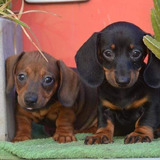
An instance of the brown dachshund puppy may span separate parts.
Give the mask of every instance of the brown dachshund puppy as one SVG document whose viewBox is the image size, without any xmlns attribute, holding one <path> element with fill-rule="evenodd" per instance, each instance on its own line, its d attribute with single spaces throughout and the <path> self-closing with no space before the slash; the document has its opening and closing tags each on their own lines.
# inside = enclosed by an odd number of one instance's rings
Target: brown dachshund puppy
<svg viewBox="0 0 160 160">
<path fill-rule="evenodd" d="M 110 25 L 103 29 L 102 31 L 94 33 L 82 46 L 77 53 L 76 58 L 77 67 L 80 74 L 86 83 L 93 87 L 98 87 L 98 95 L 99 99 L 98 110 L 98 129 L 95 135 L 86 137 L 85 144 L 109 143 L 113 143 L 113 136 L 116 135 L 126 136 L 124 143 L 151 142 L 153 139 L 153 132 L 157 127 L 160 121 L 159 117 L 160 113 L 159 93 L 160 83 L 160 75 L 158 72 L 160 69 L 160 62 L 151 51 L 149 51 L 143 42 L 143 36 L 147 34 L 137 26 L 131 23 L 125 22 L 118 22 Z M 145 65 L 144 60 L 147 55 L 149 56 L 149 61 Z"/>
<path fill-rule="evenodd" d="M 42 123 L 54 127 L 56 124 L 56 130 L 53 136 L 54 140 L 60 143 L 75 141 L 76 139 L 74 135 L 74 129 L 78 130 L 81 132 L 93 128 L 96 120 L 96 105 L 97 101 L 96 94 L 96 90 L 88 87 L 81 82 L 76 72 L 66 66 L 61 60 L 57 60 L 49 55 L 45 53 L 44 54 L 48 61 L 48 62 L 42 57 L 38 51 L 31 52 L 23 52 L 22 54 L 16 55 L 9 57 L 6 61 L 7 90 L 7 94 L 12 90 L 15 85 L 16 89 L 17 97 L 16 120 L 16 134 L 12 142 L 18 141 L 22 141 L 26 140 L 31 139 L 31 129 L 32 121 L 38 123 Z"/>
</svg>

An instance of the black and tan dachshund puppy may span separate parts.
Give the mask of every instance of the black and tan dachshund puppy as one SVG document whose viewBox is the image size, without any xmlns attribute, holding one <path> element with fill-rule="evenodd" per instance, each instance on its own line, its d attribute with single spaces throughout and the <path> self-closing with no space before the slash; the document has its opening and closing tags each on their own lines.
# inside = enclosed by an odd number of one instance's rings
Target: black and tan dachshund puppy
<svg viewBox="0 0 160 160">
<path fill-rule="evenodd" d="M 146 47 L 143 42 L 143 36 L 147 34 L 134 24 L 126 22 L 118 22 L 110 25 L 105 28 L 100 32 L 94 33 L 82 46 L 77 53 L 75 57 L 79 73 L 84 81 L 93 87 L 98 87 L 99 100 L 98 113 L 98 129 L 95 135 L 86 137 L 85 144 L 90 144 L 113 143 L 113 135 L 126 135 L 124 142 L 125 144 L 141 142 L 151 142 L 153 139 L 153 131 L 158 126 L 157 122 L 159 109 L 158 98 L 158 89 L 160 86 L 160 74 L 156 73 L 160 70 L 160 62 Z M 150 57 L 146 65 L 144 62 L 144 58 L 148 55 Z"/>
</svg>

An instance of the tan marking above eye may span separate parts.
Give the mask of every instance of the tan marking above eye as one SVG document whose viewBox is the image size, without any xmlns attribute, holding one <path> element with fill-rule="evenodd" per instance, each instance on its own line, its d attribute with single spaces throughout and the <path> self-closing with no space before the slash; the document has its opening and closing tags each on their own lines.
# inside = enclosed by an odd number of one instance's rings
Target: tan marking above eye
<svg viewBox="0 0 160 160">
<path fill-rule="evenodd" d="M 130 44 L 130 48 L 133 49 L 134 47 L 134 45 L 132 44 Z"/>
<path fill-rule="evenodd" d="M 115 44 L 112 44 L 111 47 L 111 49 L 115 49 Z"/>
</svg>

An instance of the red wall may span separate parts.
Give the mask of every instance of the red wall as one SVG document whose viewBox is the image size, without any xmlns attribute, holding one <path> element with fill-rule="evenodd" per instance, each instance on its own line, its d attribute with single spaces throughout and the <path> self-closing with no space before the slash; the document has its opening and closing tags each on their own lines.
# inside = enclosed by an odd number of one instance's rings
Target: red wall
<svg viewBox="0 0 160 160">
<path fill-rule="evenodd" d="M 52 55 L 57 59 L 61 59 L 69 66 L 75 66 L 74 57 L 77 51 L 80 47 L 89 37 L 93 32 L 98 31 L 102 29 L 107 25 L 113 22 L 120 21 L 128 21 L 134 23 L 140 27 L 147 32 L 153 33 L 150 18 L 150 9 L 153 8 L 153 4 L 152 0 L 89 0 L 88 2 L 78 3 L 62 3 L 54 4 L 56 3 L 44 4 L 31 4 L 25 3 L 24 11 L 31 10 L 42 10 L 55 13 L 62 17 L 57 17 L 52 15 L 41 13 L 32 13 L 26 14 L 22 16 L 22 20 L 29 25 L 36 36 L 41 46 L 42 50 L 47 52 Z M 23 39 L 24 49 L 25 51 L 36 50 L 32 44 L 24 34 Z M 21 0 L 14 0 L 12 5 L 14 11 L 19 9 L 21 5 Z"/>
</svg>

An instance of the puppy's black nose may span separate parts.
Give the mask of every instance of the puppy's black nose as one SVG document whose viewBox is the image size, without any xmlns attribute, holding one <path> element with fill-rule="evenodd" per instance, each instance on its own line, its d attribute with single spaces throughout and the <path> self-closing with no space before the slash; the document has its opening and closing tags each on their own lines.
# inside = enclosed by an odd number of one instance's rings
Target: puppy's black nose
<svg viewBox="0 0 160 160">
<path fill-rule="evenodd" d="M 27 93 L 25 96 L 24 100 L 27 106 L 32 106 L 36 104 L 38 99 L 38 98 L 37 94 L 30 92 L 31 93 Z"/>
<path fill-rule="evenodd" d="M 125 77 L 121 76 L 121 77 L 116 78 L 116 82 L 120 87 L 124 87 L 128 85 L 130 82 L 130 78 L 129 77 Z"/>
</svg>

